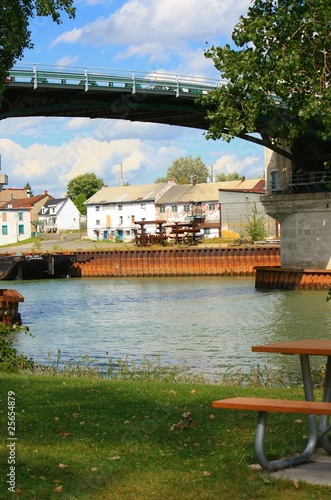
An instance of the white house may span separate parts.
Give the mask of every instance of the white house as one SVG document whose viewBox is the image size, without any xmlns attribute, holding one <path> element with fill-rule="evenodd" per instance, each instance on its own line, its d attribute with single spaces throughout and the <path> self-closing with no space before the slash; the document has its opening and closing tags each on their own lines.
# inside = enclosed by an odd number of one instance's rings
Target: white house
<svg viewBox="0 0 331 500">
<path fill-rule="evenodd" d="M 31 237 L 31 208 L 2 208 L 1 206 L 0 211 L 1 228 L 0 239 L 0 246 L 15 243 L 27 239 Z"/>
<path fill-rule="evenodd" d="M 42 206 L 38 214 L 40 225 L 40 231 L 42 232 L 55 233 L 63 231 L 71 231 L 80 229 L 80 212 L 70 198 L 61 198 L 59 199 L 50 199 Z"/>
<path fill-rule="evenodd" d="M 159 219 L 155 204 L 159 197 L 175 184 L 172 180 L 165 183 L 114 187 L 104 187 L 83 203 L 87 206 L 87 237 L 92 240 L 107 239 L 116 239 L 126 241 L 131 241 L 135 236 L 139 227 L 135 222 L 144 220 L 149 221 L 154 221 Z M 155 230 L 157 226 L 149 226 L 151 231 Z"/>
</svg>

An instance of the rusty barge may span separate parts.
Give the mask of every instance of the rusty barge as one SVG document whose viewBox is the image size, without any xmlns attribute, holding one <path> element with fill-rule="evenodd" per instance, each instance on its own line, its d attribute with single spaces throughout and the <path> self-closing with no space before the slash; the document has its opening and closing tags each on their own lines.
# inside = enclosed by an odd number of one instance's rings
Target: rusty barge
<svg viewBox="0 0 331 500">
<path fill-rule="evenodd" d="M 71 268 L 76 259 L 76 255 L 69 253 L 58 253 L 54 254 L 44 253 L 37 254 L 7 254 L 0 256 L 0 280 L 28 280 L 54 278 L 65 278 L 71 275 Z"/>
</svg>

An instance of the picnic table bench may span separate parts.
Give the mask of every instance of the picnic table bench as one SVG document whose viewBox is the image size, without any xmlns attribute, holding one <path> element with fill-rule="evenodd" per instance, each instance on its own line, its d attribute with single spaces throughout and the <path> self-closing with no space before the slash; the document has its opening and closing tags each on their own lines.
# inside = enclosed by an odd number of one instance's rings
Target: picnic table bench
<svg viewBox="0 0 331 500">
<path fill-rule="evenodd" d="M 309 461 L 315 449 L 319 438 L 324 449 L 331 455 L 331 445 L 328 434 L 331 427 L 328 423 L 331 412 L 331 340 L 306 340 L 302 341 L 283 342 L 275 344 L 268 344 L 252 347 L 252 352 L 276 352 L 284 354 L 300 354 L 305 400 L 284 400 L 249 397 L 237 397 L 215 401 L 211 404 L 214 408 L 250 411 L 257 411 L 258 415 L 255 439 L 255 451 L 259 464 L 268 471 L 274 471 L 301 464 Z M 268 412 L 299 414 L 308 414 L 309 435 L 306 447 L 302 453 L 295 456 L 268 461 L 264 451 Z M 314 401 L 313 389 L 309 359 L 309 355 L 327 355 L 327 367 L 325 379 L 323 398 L 322 402 Z M 320 431 L 318 434 L 316 415 L 320 415 Z"/>
</svg>

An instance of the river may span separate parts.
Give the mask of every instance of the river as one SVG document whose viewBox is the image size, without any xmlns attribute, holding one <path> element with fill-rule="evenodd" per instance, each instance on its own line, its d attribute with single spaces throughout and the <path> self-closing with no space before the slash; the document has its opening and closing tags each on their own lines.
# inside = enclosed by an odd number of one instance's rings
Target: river
<svg viewBox="0 0 331 500">
<path fill-rule="evenodd" d="M 29 327 L 34 337 L 18 335 L 14 343 L 19 351 L 41 363 L 55 362 L 59 349 L 63 361 L 73 360 L 78 361 L 85 355 L 104 366 L 109 359 L 126 358 L 139 362 L 145 357 L 152 361 L 160 358 L 163 364 L 185 364 L 195 371 L 211 377 L 230 368 L 246 370 L 258 364 L 294 365 L 297 360 L 290 356 L 251 353 L 251 345 L 264 343 L 307 338 L 329 338 L 331 330 L 331 303 L 326 302 L 327 291 L 308 290 L 259 292 L 254 287 L 254 277 L 173 277 L 169 278 L 118 278 L 16 281 L 7 286 L 20 292 L 26 300 L 19 307 L 23 324 Z"/>
</svg>

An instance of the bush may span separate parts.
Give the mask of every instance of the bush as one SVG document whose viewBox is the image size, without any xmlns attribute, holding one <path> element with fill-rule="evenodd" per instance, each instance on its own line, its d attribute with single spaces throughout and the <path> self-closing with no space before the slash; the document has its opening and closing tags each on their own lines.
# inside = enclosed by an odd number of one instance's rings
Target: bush
<svg viewBox="0 0 331 500">
<path fill-rule="evenodd" d="M 16 372 L 24 369 L 28 369 L 30 370 L 36 367 L 35 363 L 32 359 L 28 359 L 24 354 L 18 354 L 16 348 L 13 347 L 14 339 L 16 334 L 21 333 L 31 335 L 28 327 L 19 326 L 15 324 L 12 326 L 8 325 L 4 325 L 0 326 L 0 371 L 11 372 Z"/>
</svg>

